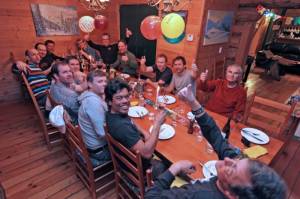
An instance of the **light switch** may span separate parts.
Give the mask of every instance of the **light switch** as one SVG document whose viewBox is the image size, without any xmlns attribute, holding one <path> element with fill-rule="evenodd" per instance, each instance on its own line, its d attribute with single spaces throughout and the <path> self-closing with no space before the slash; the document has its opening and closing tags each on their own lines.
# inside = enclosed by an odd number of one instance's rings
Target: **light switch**
<svg viewBox="0 0 300 199">
<path fill-rule="evenodd" d="M 193 41 L 193 34 L 187 34 L 186 40 L 189 41 Z"/>
</svg>

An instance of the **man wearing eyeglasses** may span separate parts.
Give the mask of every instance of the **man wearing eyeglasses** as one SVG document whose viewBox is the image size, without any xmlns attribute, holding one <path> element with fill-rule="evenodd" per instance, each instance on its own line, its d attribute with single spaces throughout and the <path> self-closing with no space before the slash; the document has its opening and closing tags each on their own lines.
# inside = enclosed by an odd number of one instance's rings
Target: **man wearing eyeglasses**
<svg viewBox="0 0 300 199">
<path fill-rule="evenodd" d="M 212 145 L 220 160 L 216 164 L 217 176 L 206 180 L 197 181 L 193 184 L 187 184 L 177 188 L 170 188 L 175 176 L 181 172 L 188 174 L 195 171 L 195 167 L 192 162 L 185 160 L 175 163 L 166 171 L 158 177 L 154 184 L 146 193 L 146 199 L 162 198 L 167 199 L 181 198 L 190 199 L 247 199 L 284 199 L 286 196 L 286 186 L 284 182 L 276 172 L 266 165 L 256 160 L 252 160 L 247 158 L 241 159 L 234 159 L 241 154 L 236 150 L 222 137 L 221 133 L 214 120 L 205 112 L 203 108 L 195 98 L 193 94 L 191 86 L 187 86 L 189 87 L 178 94 L 181 98 L 189 104 L 196 119 L 201 128 L 202 134 L 208 141 Z"/>
<path fill-rule="evenodd" d="M 235 64 L 227 66 L 226 72 L 225 79 L 210 80 L 210 81 L 207 80 L 208 74 L 208 70 L 202 73 L 201 74 L 197 86 L 197 88 L 203 91 L 208 92 L 213 92 L 212 95 L 205 105 L 205 108 L 211 111 L 218 113 L 227 117 L 231 117 L 234 120 L 239 122 L 242 121 L 246 103 L 246 92 L 244 88 L 240 84 L 242 77 L 243 72 L 241 66 Z"/>
</svg>

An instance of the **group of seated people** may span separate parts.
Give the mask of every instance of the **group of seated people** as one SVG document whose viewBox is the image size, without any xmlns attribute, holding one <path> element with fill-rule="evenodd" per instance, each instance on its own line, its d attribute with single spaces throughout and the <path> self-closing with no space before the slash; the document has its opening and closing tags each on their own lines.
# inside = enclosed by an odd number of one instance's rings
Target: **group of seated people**
<svg viewBox="0 0 300 199">
<path fill-rule="evenodd" d="M 269 167 L 255 160 L 245 159 L 237 159 L 241 154 L 221 136 L 220 131 L 213 119 L 206 113 L 203 107 L 196 99 L 196 89 L 201 89 L 205 91 L 213 91 L 213 95 L 210 101 L 206 104 L 206 108 L 210 110 L 232 118 L 237 121 L 241 121 L 246 101 L 246 92 L 240 84 L 243 69 L 238 65 L 231 65 L 227 68 L 225 80 L 207 80 L 209 70 L 199 74 L 198 67 L 194 65 L 191 69 L 187 69 L 185 57 L 181 56 L 174 58 L 172 64 L 172 69 L 167 66 L 167 56 L 163 54 L 157 56 L 156 63 L 152 66 L 145 66 L 146 58 L 142 57 L 140 61 L 140 71 L 155 74 L 155 79 L 145 81 L 153 86 L 160 86 L 163 92 L 172 92 L 177 95 L 190 106 L 204 136 L 214 148 L 220 160 L 217 164 L 218 177 L 205 181 L 200 181 L 177 188 L 169 188 L 175 176 L 181 172 L 186 173 L 194 172 L 194 164 L 184 160 L 173 164 L 167 169 L 167 165 L 158 160 L 152 159 L 159 135 L 160 127 L 164 122 L 167 114 L 162 110 L 155 118 L 151 135 L 136 124 L 128 115 L 130 104 L 131 88 L 126 81 L 116 78 L 109 80 L 105 71 L 95 68 L 91 68 L 88 74 L 84 73 L 80 65 L 81 60 L 77 56 L 59 57 L 54 54 L 54 47 L 48 48 L 46 44 L 40 43 L 25 52 L 26 62 L 17 61 L 13 68 L 17 72 L 24 72 L 32 90 L 40 106 L 44 106 L 47 99 L 46 93 L 50 89 L 50 95 L 57 103 L 62 104 L 71 117 L 73 123 L 78 124 L 93 165 L 97 166 L 111 159 L 105 136 L 104 124 L 107 124 L 107 133 L 127 148 L 134 152 L 139 151 L 142 157 L 143 170 L 152 169 L 154 184 L 146 193 L 146 198 L 267 198 L 284 198 L 286 191 L 285 184 L 277 174 Z M 136 76 L 138 64 L 134 55 L 127 50 L 126 42 L 122 40 L 111 45 L 108 34 L 102 34 L 103 45 L 96 44 L 89 40 L 89 35 L 77 41 L 80 55 L 92 60 L 100 60 L 104 64 L 99 68 L 109 66 L 129 75 Z M 52 59 L 52 63 L 42 67 L 43 59 L 47 56 Z M 125 35 L 130 36 L 131 32 L 127 30 Z M 185 92 L 179 92 L 184 88 Z"/>
</svg>

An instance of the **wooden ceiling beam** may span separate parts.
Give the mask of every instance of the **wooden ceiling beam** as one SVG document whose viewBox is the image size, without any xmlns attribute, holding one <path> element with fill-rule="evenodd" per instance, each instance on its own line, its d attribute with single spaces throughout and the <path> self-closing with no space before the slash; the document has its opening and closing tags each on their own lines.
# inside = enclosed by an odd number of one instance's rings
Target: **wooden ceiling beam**
<svg viewBox="0 0 300 199">
<path fill-rule="evenodd" d="M 239 6 L 241 8 L 254 7 L 258 7 L 256 6 L 261 5 L 269 9 L 276 8 L 280 8 L 295 9 L 299 9 L 300 7 L 300 3 L 290 2 L 291 3 L 283 2 L 285 3 L 270 2 L 266 2 L 262 3 L 256 2 L 258 3 L 240 3 Z"/>
</svg>

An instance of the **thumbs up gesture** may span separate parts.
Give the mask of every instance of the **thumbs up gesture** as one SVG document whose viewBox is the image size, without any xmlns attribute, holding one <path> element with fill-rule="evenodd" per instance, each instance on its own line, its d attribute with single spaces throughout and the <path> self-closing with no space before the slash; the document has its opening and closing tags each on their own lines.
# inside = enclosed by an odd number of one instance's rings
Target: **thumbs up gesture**
<svg viewBox="0 0 300 199">
<path fill-rule="evenodd" d="M 207 80 L 208 71 L 206 68 L 206 71 L 201 73 L 200 78 L 201 81 L 203 82 Z"/>
</svg>

